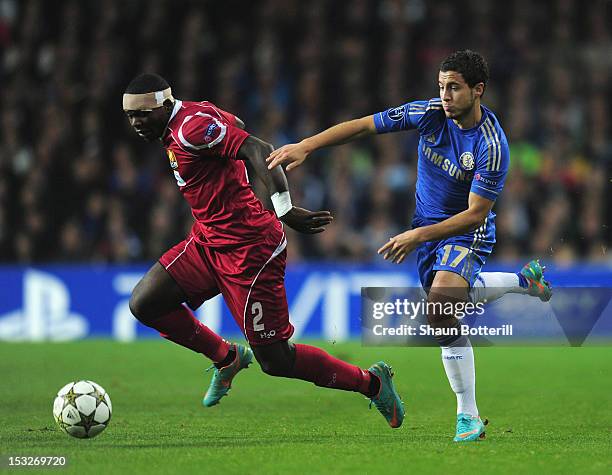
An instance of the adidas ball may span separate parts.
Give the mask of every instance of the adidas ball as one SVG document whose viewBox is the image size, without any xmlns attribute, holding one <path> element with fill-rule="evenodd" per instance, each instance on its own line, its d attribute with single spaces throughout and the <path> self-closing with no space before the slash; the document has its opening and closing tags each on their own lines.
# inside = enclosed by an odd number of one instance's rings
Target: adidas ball
<svg viewBox="0 0 612 475">
<path fill-rule="evenodd" d="M 92 438 L 102 432 L 107 426 L 111 418 L 112 406 L 109 396 L 101 386 L 92 381 L 84 380 L 69 383 L 59 390 L 53 404 L 53 415 L 60 428 L 71 436 L 79 438 Z"/>
</svg>

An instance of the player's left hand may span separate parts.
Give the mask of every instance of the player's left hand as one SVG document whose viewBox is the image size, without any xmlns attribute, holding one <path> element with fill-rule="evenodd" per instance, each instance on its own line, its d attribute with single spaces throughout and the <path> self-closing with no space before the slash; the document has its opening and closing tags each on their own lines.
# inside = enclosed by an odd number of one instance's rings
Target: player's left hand
<svg viewBox="0 0 612 475">
<path fill-rule="evenodd" d="M 417 229 L 412 229 L 393 237 L 384 245 L 378 250 L 378 254 L 383 254 L 384 259 L 398 264 L 404 261 L 405 257 L 423 242 L 419 238 Z"/>
<path fill-rule="evenodd" d="M 329 211 L 318 211 L 314 212 L 294 206 L 291 210 L 281 217 L 280 220 L 296 231 L 306 234 L 316 234 L 324 231 L 326 226 L 331 223 L 333 217 Z"/>
</svg>

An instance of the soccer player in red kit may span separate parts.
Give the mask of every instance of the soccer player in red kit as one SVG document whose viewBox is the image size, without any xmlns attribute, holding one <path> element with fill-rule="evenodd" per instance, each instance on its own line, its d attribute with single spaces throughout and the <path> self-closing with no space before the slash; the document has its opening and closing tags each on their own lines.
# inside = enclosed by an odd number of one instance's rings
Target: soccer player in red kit
<svg viewBox="0 0 612 475">
<path fill-rule="evenodd" d="M 265 160 L 273 149 L 271 145 L 248 133 L 238 118 L 207 101 L 191 102 L 174 99 L 167 81 L 155 74 L 141 74 L 129 84 L 123 97 L 123 108 L 131 125 L 140 136 L 148 141 L 160 140 L 165 149 L 179 189 L 191 207 L 195 222 L 187 238 L 166 252 L 135 287 L 130 300 L 130 310 L 140 322 L 159 331 L 164 338 L 204 355 L 213 361 L 215 369 L 210 386 L 203 400 L 205 406 L 215 405 L 227 393 L 236 374 L 249 365 L 254 355 L 264 372 L 270 375 L 306 380 L 323 387 L 359 392 L 370 398 L 391 427 L 400 427 L 404 416 L 403 406 L 393 384 L 391 368 L 382 361 L 365 370 L 340 360 L 316 347 L 289 342 L 294 330 L 290 322 L 284 284 L 287 241 L 280 221 L 301 233 L 320 233 L 333 219 L 328 211 L 312 212 L 292 205 L 285 176 L 280 166 L 269 171 Z M 191 311 L 221 292 L 234 318 L 252 348 L 227 342 L 200 322 Z M 245 163 L 248 159 L 270 192 L 275 213 L 265 209 L 250 188 Z"/>
</svg>

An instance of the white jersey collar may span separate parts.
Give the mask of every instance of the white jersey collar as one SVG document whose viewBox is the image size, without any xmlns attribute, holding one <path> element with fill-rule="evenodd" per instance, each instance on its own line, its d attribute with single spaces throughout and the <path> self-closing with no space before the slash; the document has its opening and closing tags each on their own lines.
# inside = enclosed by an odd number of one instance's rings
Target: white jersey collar
<svg viewBox="0 0 612 475">
<path fill-rule="evenodd" d="M 172 120 L 178 112 L 180 109 L 182 105 L 182 101 L 177 99 L 176 98 L 173 110 L 168 122 L 172 121 Z"/>
<path fill-rule="evenodd" d="M 160 139 L 161 141 L 165 137 L 168 127 L 170 123 L 176 115 L 181 108 L 182 104 L 182 100 L 175 99 L 174 106 L 171 115 L 161 136 Z"/>
</svg>

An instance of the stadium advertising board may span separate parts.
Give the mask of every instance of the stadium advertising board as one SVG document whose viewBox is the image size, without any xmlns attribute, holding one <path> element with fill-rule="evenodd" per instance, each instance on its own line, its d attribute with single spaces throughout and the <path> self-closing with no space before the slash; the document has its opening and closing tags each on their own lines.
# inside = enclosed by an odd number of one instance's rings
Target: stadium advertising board
<svg viewBox="0 0 612 475">
<path fill-rule="evenodd" d="M 131 290 L 146 270 L 146 266 L 122 266 L 102 267 L 80 266 L 54 266 L 50 267 L 3 267 L 0 271 L 0 341 L 65 341 L 93 337 L 111 338 L 126 342 L 157 334 L 136 321 L 130 312 L 129 301 Z M 332 341 L 344 341 L 362 336 L 362 288 L 417 288 L 417 276 L 409 270 L 413 266 L 322 265 L 308 264 L 289 267 L 286 280 L 291 319 L 296 329 L 296 337 L 322 338 Z M 514 310 L 524 296 L 506 295 L 487 316 L 487 323 L 502 328 L 504 324 L 515 324 L 515 336 L 524 337 L 534 336 L 540 339 L 563 339 L 567 326 L 559 312 L 566 317 L 583 313 L 577 337 L 588 340 L 612 338 L 612 320 L 609 303 L 610 291 L 604 287 L 610 283 L 610 271 L 603 266 L 583 266 L 578 267 L 552 268 L 547 273 L 557 289 L 555 300 L 561 304 L 551 309 L 560 320 L 544 327 L 535 327 L 533 315 L 546 314 L 547 305 L 527 298 L 525 310 L 518 315 Z M 236 335 L 239 331 L 221 297 L 217 296 L 197 310 L 198 317 L 214 330 L 224 335 Z M 575 289 L 598 287 L 603 290 L 587 293 Z M 578 299 L 583 300 L 580 309 L 573 307 Z"/>
</svg>

